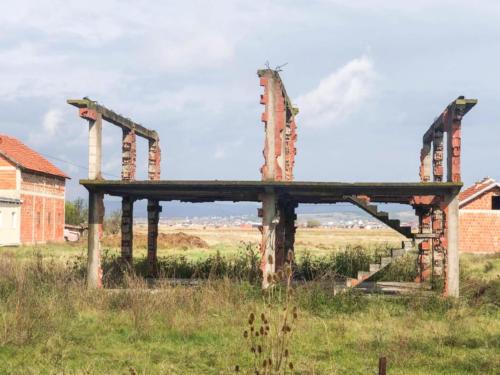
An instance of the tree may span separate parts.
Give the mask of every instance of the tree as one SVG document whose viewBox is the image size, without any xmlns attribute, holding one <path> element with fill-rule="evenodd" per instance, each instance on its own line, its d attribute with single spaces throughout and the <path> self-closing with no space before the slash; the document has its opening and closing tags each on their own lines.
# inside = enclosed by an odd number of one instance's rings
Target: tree
<svg viewBox="0 0 500 375">
<path fill-rule="evenodd" d="M 78 198 L 73 201 L 65 201 L 65 223 L 73 225 L 80 225 L 87 222 L 88 209 L 85 201 L 81 198 Z"/>
<path fill-rule="evenodd" d="M 121 210 L 116 210 L 109 215 L 109 217 L 106 217 L 104 221 L 104 231 L 109 234 L 116 234 L 120 233 L 121 227 L 121 214 L 122 216 Z"/>
</svg>

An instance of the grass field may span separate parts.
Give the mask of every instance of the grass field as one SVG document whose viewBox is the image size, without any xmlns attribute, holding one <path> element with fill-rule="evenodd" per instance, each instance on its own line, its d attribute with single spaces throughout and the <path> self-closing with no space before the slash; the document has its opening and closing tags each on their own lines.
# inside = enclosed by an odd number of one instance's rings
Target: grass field
<svg viewBox="0 0 500 375">
<path fill-rule="evenodd" d="M 83 277 L 69 264 L 82 253 L 83 245 L 49 245 L 35 248 L 0 249 L 0 374 L 230 374 L 238 364 L 242 373 L 251 368 L 252 356 L 243 334 L 250 313 L 280 314 L 284 302 L 276 291 L 270 308 L 258 286 L 230 280 L 211 280 L 194 287 L 163 285 L 151 292 L 143 280 L 131 276 L 126 279 L 126 289 L 89 291 L 85 290 Z M 388 357 L 388 374 L 497 374 L 500 367 L 500 256 L 462 256 L 462 298 L 457 301 L 421 294 L 396 297 L 351 293 L 336 295 L 323 285 L 313 282 L 296 287 L 291 304 L 298 307 L 298 317 L 289 346 L 290 356 L 295 365 L 292 373 L 311 374 L 375 374 L 379 355 Z M 201 234 L 197 234 L 210 244 L 209 249 L 161 249 L 160 255 L 182 254 L 197 258 L 218 250 L 234 251 L 240 240 L 251 241 L 254 237 L 208 232 Z M 317 230 L 298 232 L 299 250 L 322 255 L 359 240 L 359 236 L 337 240 L 331 234 Z M 379 233 L 372 240 L 366 238 L 364 243 L 367 247 L 399 241 L 398 237 L 390 234 L 386 238 Z M 143 256 L 143 249 L 136 252 L 138 257 Z"/>
<path fill-rule="evenodd" d="M 344 248 L 348 245 L 354 246 L 358 245 L 368 249 L 378 246 L 399 247 L 404 238 L 394 231 L 389 229 L 364 230 L 360 229 L 311 229 L 299 228 L 296 235 L 296 255 L 300 257 L 307 252 L 315 256 L 323 256 Z M 205 258 L 218 252 L 225 254 L 235 254 L 242 243 L 258 243 L 260 239 L 258 229 L 228 228 L 180 228 L 164 226 L 160 228 L 160 233 L 173 234 L 180 232 L 199 237 L 208 244 L 210 248 L 158 248 L 158 257 L 181 255 L 191 259 Z M 47 257 L 64 260 L 80 254 L 86 253 L 86 242 L 50 245 L 39 245 L 34 247 L 6 248 L 0 250 L 10 252 L 17 258 L 31 258 L 34 251 L 40 251 Z M 134 248 L 134 256 L 138 258 L 147 256 L 145 246 Z M 103 246 L 103 249 L 111 254 L 119 254 L 119 246 Z M 135 231 L 136 236 L 144 236 L 146 232 L 146 226 L 136 226 Z"/>
</svg>

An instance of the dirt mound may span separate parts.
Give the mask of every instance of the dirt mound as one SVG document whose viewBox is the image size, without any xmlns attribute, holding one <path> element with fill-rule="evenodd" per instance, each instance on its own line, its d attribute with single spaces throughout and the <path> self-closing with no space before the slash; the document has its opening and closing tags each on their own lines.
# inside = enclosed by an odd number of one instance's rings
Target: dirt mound
<svg viewBox="0 0 500 375">
<path fill-rule="evenodd" d="M 208 248 L 209 244 L 199 237 L 194 235 L 190 235 L 183 232 L 178 232 L 176 233 L 159 233 L 158 238 L 158 248 L 162 249 L 175 248 L 189 249 L 190 248 Z M 102 241 L 103 246 L 112 247 L 116 248 L 121 246 L 121 235 L 105 235 Z M 147 235 L 142 233 L 136 233 L 133 240 L 135 248 L 147 248 Z"/>
<path fill-rule="evenodd" d="M 158 246 L 165 248 L 202 248 L 208 248 L 209 244 L 199 237 L 194 235 L 189 235 L 185 233 L 181 232 L 170 234 L 160 233 L 158 236 Z"/>
</svg>

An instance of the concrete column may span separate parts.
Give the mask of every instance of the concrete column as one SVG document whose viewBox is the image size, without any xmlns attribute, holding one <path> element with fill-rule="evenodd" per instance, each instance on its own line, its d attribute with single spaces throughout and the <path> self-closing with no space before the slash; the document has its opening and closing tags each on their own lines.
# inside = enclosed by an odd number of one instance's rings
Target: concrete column
<svg viewBox="0 0 500 375">
<path fill-rule="evenodd" d="M 87 287 L 93 289 L 102 287 L 101 251 L 101 245 L 100 241 L 102 234 L 102 227 L 104 214 L 103 195 L 104 194 L 90 191 L 89 194 L 88 222 L 88 251 L 87 274 Z"/>
<path fill-rule="evenodd" d="M 95 113 L 93 117 L 96 119 L 89 120 L 89 162 L 88 179 L 97 179 L 101 178 L 102 154 L 102 117 L 100 113 Z"/>
<path fill-rule="evenodd" d="M 447 197 L 447 213 L 446 217 L 447 221 L 447 233 L 446 272 L 446 282 L 445 295 L 452 297 L 459 297 L 459 205 L 458 194 Z"/>
<path fill-rule="evenodd" d="M 151 276 L 156 276 L 158 272 L 157 267 L 157 248 L 158 226 L 161 211 L 161 207 L 158 201 L 154 200 L 148 200 L 147 210 L 148 212 L 148 233 L 147 254 L 148 274 Z"/>
<path fill-rule="evenodd" d="M 102 228 L 104 215 L 103 194 L 97 192 L 89 191 L 88 228 L 88 251 L 87 274 L 87 284 L 88 288 L 98 288 L 102 287 L 101 252 L 101 245 L 100 241 L 102 234 Z M 99 113 L 87 111 L 87 117 L 83 117 L 89 120 L 89 164 L 88 179 L 98 179 L 102 178 L 101 172 L 102 158 L 102 117 Z"/>
<path fill-rule="evenodd" d="M 133 258 L 133 206 L 134 200 L 130 197 L 123 197 L 122 200 L 121 232 L 121 256 L 123 261 L 129 264 L 132 264 Z"/>
<path fill-rule="evenodd" d="M 288 253 L 290 252 L 294 253 L 294 246 L 296 229 L 295 222 L 297 217 L 295 213 L 295 209 L 298 205 L 294 202 L 287 202 L 284 212 L 285 220 L 284 219 L 285 235 L 284 247 L 285 249 L 285 259 L 288 259 Z"/>
<path fill-rule="evenodd" d="M 430 143 L 424 143 L 424 144 L 421 150 L 421 154 L 420 159 L 421 163 L 420 168 L 420 180 L 423 182 L 427 182 L 431 180 L 431 173 L 432 163 L 431 148 L 432 148 Z"/>
<path fill-rule="evenodd" d="M 128 181 L 135 180 L 136 170 L 136 136 L 135 132 L 127 129 L 123 129 L 122 144 L 122 180 L 126 180 Z"/>
<path fill-rule="evenodd" d="M 260 249 L 261 251 L 261 266 L 263 277 L 262 287 L 267 288 L 271 280 L 270 279 L 276 270 L 276 256 L 275 251 L 276 237 L 276 227 L 278 223 L 277 200 L 274 192 L 263 193 L 261 197 L 263 206 L 262 209 L 262 223 L 261 232 L 262 236 Z"/>
<path fill-rule="evenodd" d="M 283 269 L 283 267 L 285 264 L 286 255 L 285 242 L 285 233 L 286 228 L 285 224 L 286 216 L 286 203 L 278 199 L 277 214 L 277 218 L 278 222 L 275 229 L 274 238 L 274 252 L 275 256 L 274 265 L 274 271 L 276 272 Z"/>
<path fill-rule="evenodd" d="M 443 134 L 441 131 L 435 131 L 433 141 L 433 178 L 435 182 L 442 182 L 443 180 Z"/>
</svg>

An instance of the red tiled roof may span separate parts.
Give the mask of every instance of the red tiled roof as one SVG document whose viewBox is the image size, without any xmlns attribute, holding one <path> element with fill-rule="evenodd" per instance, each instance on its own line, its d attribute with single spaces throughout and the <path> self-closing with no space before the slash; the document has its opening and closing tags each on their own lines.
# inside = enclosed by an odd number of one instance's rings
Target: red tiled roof
<svg viewBox="0 0 500 375">
<path fill-rule="evenodd" d="M 65 178 L 69 178 L 66 174 L 59 169 L 39 154 L 15 138 L 0 133 L 0 154 L 1 154 L 12 162 L 24 169 L 28 170 Z"/>
<path fill-rule="evenodd" d="M 486 177 L 481 180 L 482 181 L 477 182 L 460 193 L 459 197 L 459 201 L 461 202 L 466 200 L 474 195 L 479 193 L 483 190 L 491 186 L 492 187 L 496 186 L 496 181 L 490 177 Z"/>
</svg>

